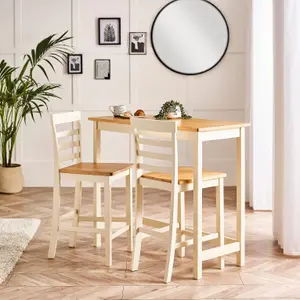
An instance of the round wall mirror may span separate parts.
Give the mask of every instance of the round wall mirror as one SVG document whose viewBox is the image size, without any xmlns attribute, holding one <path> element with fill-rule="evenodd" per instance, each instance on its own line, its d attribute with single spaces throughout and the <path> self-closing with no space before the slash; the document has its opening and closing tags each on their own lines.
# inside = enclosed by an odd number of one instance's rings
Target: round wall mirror
<svg viewBox="0 0 300 300">
<path fill-rule="evenodd" d="M 175 72 L 186 75 L 197 75 L 208 71 L 218 65 L 226 53 L 229 43 L 229 28 L 225 18 L 220 10 L 213 4 L 205 0 L 176 0 L 167 4 L 158 14 L 153 23 L 151 32 L 152 46 L 157 57 L 166 67 Z"/>
</svg>

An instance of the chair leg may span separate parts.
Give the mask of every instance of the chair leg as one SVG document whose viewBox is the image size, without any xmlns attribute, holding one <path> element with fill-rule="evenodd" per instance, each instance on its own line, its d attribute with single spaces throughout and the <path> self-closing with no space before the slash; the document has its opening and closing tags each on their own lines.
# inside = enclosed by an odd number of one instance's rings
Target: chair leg
<svg viewBox="0 0 300 300">
<path fill-rule="evenodd" d="M 129 174 L 126 178 L 126 214 L 127 224 L 129 227 L 127 234 L 128 251 L 131 252 L 132 252 L 133 248 L 133 227 L 132 208 L 132 170 L 129 170 Z"/>
<path fill-rule="evenodd" d="M 55 179 L 53 190 L 53 198 L 52 219 L 52 229 L 49 247 L 48 254 L 48 258 L 51 259 L 55 258 L 59 232 L 59 228 L 60 208 L 60 176 L 58 173 Z"/>
<path fill-rule="evenodd" d="M 73 219 L 72 227 L 78 227 L 79 223 L 79 218 L 81 206 L 82 194 L 82 183 L 83 182 L 80 181 L 76 182 L 75 191 L 74 209 L 75 213 Z M 76 247 L 77 232 L 73 232 L 69 243 L 69 247 Z"/>
<path fill-rule="evenodd" d="M 105 181 L 104 190 L 104 205 L 105 217 L 104 215 L 105 223 L 105 244 L 106 262 L 106 266 L 111 266 L 112 264 L 112 212 L 111 203 L 112 199 L 110 179 L 108 177 L 106 183 Z"/>
<path fill-rule="evenodd" d="M 218 235 L 218 244 L 220 247 L 224 246 L 225 235 L 224 230 L 224 181 L 222 177 L 220 180 L 219 178 L 219 184 L 216 189 L 216 203 L 217 213 L 216 224 Z M 225 261 L 223 256 L 222 256 L 218 258 L 218 266 L 221 270 L 224 269 L 225 265 Z"/>
<path fill-rule="evenodd" d="M 182 193 L 179 193 L 178 206 L 178 219 L 179 227 L 178 242 L 184 242 L 185 240 L 185 235 L 181 233 L 184 229 L 185 231 L 185 196 L 184 192 L 180 192 Z M 180 247 L 182 248 L 177 249 L 177 255 L 182 258 L 185 257 L 185 247 Z"/>
<path fill-rule="evenodd" d="M 101 217 L 101 187 L 100 183 L 94 183 L 94 190 L 93 209 L 93 213 L 94 217 Z M 94 236 L 94 240 L 93 244 L 96 248 L 100 248 L 101 246 L 101 235 L 100 233 L 96 233 Z M 94 222 L 93 225 L 94 228 L 100 228 L 101 223 L 99 222 Z"/>
<path fill-rule="evenodd" d="M 136 217 L 134 235 L 134 248 L 132 262 L 132 271 L 134 271 L 138 270 L 141 249 L 142 237 L 142 233 L 138 232 L 139 228 L 143 226 L 143 188 L 141 184 L 140 186 L 139 180 L 137 180 L 136 193 Z"/>
<path fill-rule="evenodd" d="M 173 191 L 172 190 L 171 199 L 170 221 L 169 242 L 167 258 L 167 262 L 165 272 L 164 282 L 167 283 L 171 281 L 172 274 L 174 261 L 175 253 L 176 239 L 177 225 L 178 205 L 178 193 Z"/>
</svg>

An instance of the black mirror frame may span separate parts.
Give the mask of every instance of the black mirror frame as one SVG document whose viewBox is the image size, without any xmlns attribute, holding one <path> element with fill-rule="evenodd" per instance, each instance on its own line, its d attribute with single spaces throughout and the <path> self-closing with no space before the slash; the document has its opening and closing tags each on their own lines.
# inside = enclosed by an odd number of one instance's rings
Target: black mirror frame
<svg viewBox="0 0 300 300">
<path fill-rule="evenodd" d="M 174 0 L 164 6 L 158 13 L 155 18 L 152 24 L 151 31 L 151 42 L 154 53 L 157 58 L 165 67 L 174 72 L 178 74 L 190 76 L 198 75 L 203 74 L 211 70 L 217 66 L 223 59 L 227 52 L 229 46 L 230 40 L 230 33 L 229 26 L 226 19 L 224 15 L 218 7 L 212 3 L 207 0 L 200 0 L 198 1 L 203 1 L 212 6 L 218 11 L 224 20 L 224 21 L 226 25 L 228 37 L 226 46 L 224 52 L 220 58 L 213 66 L 208 69 L 207 70 L 195 73 L 184 73 L 173 69 L 164 63 L 160 57 L 159 56 L 155 48 L 153 41 L 153 33 L 155 24 L 157 19 L 163 10 L 167 7 L 175 2 L 181 1 L 183 0 Z"/>
</svg>

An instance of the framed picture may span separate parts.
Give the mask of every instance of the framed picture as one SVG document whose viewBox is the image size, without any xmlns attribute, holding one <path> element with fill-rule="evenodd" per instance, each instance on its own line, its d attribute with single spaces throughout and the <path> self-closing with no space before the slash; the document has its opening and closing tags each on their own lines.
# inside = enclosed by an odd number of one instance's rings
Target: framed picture
<svg viewBox="0 0 300 300">
<path fill-rule="evenodd" d="M 96 59 L 95 62 L 95 79 L 98 80 L 110 80 L 111 78 L 111 63 L 110 59 Z"/>
<path fill-rule="evenodd" d="M 83 70 L 82 55 L 83 54 L 70 54 L 69 53 L 67 62 L 68 64 L 68 74 L 82 74 Z"/>
<path fill-rule="evenodd" d="M 98 21 L 98 35 L 99 45 L 121 45 L 121 18 L 99 18 Z"/>
<path fill-rule="evenodd" d="M 132 55 L 146 55 L 147 53 L 147 33 L 145 32 L 130 32 L 129 35 L 129 54 Z"/>
</svg>

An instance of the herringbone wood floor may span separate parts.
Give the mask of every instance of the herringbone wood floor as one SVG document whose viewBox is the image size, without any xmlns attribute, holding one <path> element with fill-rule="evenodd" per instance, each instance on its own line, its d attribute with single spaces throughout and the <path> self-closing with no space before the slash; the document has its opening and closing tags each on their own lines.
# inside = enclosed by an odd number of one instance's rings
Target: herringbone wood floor
<svg viewBox="0 0 300 300">
<path fill-rule="evenodd" d="M 203 279 L 198 281 L 192 280 L 192 248 L 187 249 L 187 255 L 184 259 L 176 258 L 172 282 L 169 286 L 162 283 L 165 264 L 166 247 L 162 241 L 148 238 L 143 243 L 140 267 L 138 272 L 133 273 L 129 270 L 131 258 L 130 253 L 126 252 L 126 235 L 113 241 L 113 265 L 110 269 L 104 266 L 104 250 L 92 248 L 92 236 L 80 234 L 76 250 L 68 248 L 68 236 L 62 233 L 55 260 L 47 260 L 47 253 L 51 220 L 52 192 L 51 188 L 28 188 L 18 195 L 0 195 L 0 218 L 40 218 L 42 222 L 37 234 L 26 250 L 13 272 L 0 289 L 0 299 L 89 299 L 199 299 L 203 298 L 216 299 L 300 299 L 300 260 L 284 257 L 272 239 L 271 212 L 257 212 L 247 209 L 246 222 L 246 265 L 241 269 L 234 265 L 234 255 L 226 257 L 226 269 L 222 272 L 215 268 L 215 261 L 209 261 L 204 264 Z M 146 214 L 167 220 L 168 214 L 169 198 L 167 192 L 148 190 L 146 194 Z M 215 212 L 214 189 L 204 192 L 204 226 L 207 231 L 215 229 Z M 226 201 L 226 235 L 234 237 L 235 221 L 234 189 L 227 189 L 225 193 Z M 122 215 L 124 211 L 124 190 L 118 189 L 113 191 L 113 207 L 115 215 Z M 62 215 L 72 207 L 73 189 L 65 188 L 62 192 Z M 83 214 L 89 214 L 92 210 L 92 189 L 85 189 L 83 199 Z M 192 222 L 192 194 L 187 193 L 187 224 Z"/>
</svg>

